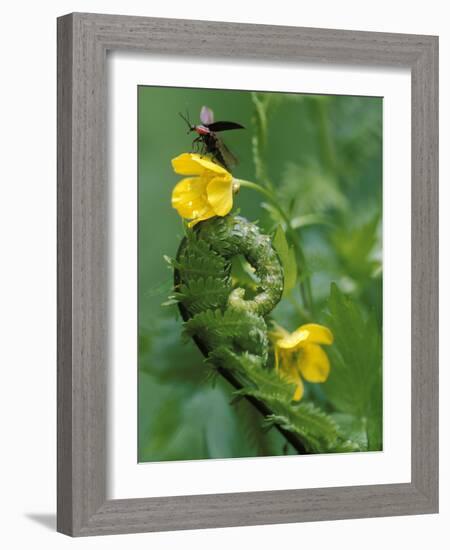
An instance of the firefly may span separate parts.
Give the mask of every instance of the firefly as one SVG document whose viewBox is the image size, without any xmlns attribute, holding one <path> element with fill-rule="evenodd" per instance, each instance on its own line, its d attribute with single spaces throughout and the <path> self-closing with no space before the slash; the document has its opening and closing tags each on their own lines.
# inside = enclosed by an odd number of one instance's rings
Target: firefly
<svg viewBox="0 0 450 550">
<path fill-rule="evenodd" d="M 214 122 L 214 116 L 213 112 L 210 108 L 203 106 L 200 112 L 200 120 L 201 124 L 193 125 L 188 118 L 179 113 L 188 126 L 188 133 L 195 132 L 197 136 L 192 143 L 192 148 L 204 155 L 210 155 L 220 164 L 226 169 L 230 171 L 230 166 L 237 164 L 238 161 L 234 154 L 230 151 L 223 141 L 217 134 L 219 132 L 245 128 L 240 124 L 235 122 L 225 121 L 220 121 Z"/>
</svg>

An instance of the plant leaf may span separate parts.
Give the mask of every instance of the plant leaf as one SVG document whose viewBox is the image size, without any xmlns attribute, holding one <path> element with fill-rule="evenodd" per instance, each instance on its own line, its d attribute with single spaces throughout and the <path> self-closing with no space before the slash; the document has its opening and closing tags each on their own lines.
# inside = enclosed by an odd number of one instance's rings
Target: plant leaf
<svg viewBox="0 0 450 550">
<path fill-rule="evenodd" d="M 287 297 L 295 286 L 297 279 L 297 263 L 294 248 L 289 245 L 283 229 L 279 224 L 275 233 L 272 244 L 278 255 L 283 268 L 284 282 L 283 297 Z"/>
<path fill-rule="evenodd" d="M 292 401 L 294 386 L 283 380 L 273 369 L 261 368 L 244 355 L 239 358 L 239 366 L 248 384 L 234 394 L 252 396 L 266 403 L 274 413 L 265 418 L 266 427 L 276 423 L 285 429 L 297 434 L 308 451 L 317 453 L 340 452 L 346 452 L 360 450 L 358 443 L 353 441 L 348 437 L 343 437 L 334 419 L 323 411 L 311 403 L 305 402 L 298 403 Z"/>
<path fill-rule="evenodd" d="M 367 426 L 368 450 L 380 450 L 382 443 L 382 363 L 381 336 L 374 315 L 364 315 L 361 309 L 333 283 L 328 304 L 327 325 L 333 332 L 335 339 L 335 343 L 329 350 L 332 366 L 329 378 L 324 385 L 324 391 L 337 410 L 360 418 Z"/>
</svg>

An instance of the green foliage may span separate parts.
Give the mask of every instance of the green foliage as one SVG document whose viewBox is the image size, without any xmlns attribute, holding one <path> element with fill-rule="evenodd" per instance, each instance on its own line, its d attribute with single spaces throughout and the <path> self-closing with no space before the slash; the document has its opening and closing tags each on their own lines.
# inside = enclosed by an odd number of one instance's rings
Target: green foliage
<svg viewBox="0 0 450 550">
<path fill-rule="evenodd" d="M 280 195 L 288 206 L 293 217 L 297 217 L 303 215 L 312 213 L 317 214 L 332 209 L 342 210 L 348 206 L 347 200 L 345 196 L 340 190 L 336 180 L 336 175 L 328 171 L 319 164 L 314 163 L 311 161 L 302 165 L 290 162 L 286 164 L 282 180 L 282 185 L 280 191 Z"/>
<path fill-rule="evenodd" d="M 294 248 L 288 244 L 283 228 L 279 225 L 275 233 L 272 243 L 273 246 L 277 252 L 279 258 L 283 268 L 284 284 L 283 297 L 287 297 L 295 286 L 297 281 L 297 262 Z"/>
<path fill-rule="evenodd" d="M 330 120 L 330 131 L 333 141 L 336 145 L 336 169 L 340 174 L 345 187 L 364 188 L 360 181 L 360 177 L 367 177 L 372 172 L 379 181 L 381 181 L 382 164 L 377 159 L 381 159 L 382 147 L 382 101 L 367 102 L 365 98 L 359 97 L 349 101 L 340 101 L 331 106 L 329 110 Z M 381 190 L 379 185 L 367 197 L 375 196 Z"/>
<path fill-rule="evenodd" d="M 277 106 L 280 100 L 279 94 L 251 92 L 251 96 L 254 107 L 253 123 L 255 128 L 255 131 L 252 139 L 253 159 L 255 166 L 255 172 L 258 180 L 270 185 L 269 177 L 265 160 L 267 152 L 268 138 L 268 119 L 270 110 Z"/>
<path fill-rule="evenodd" d="M 222 383 L 213 388 L 208 384 L 201 384 L 194 388 L 183 388 L 181 384 L 162 383 L 158 378 L 146 373 L 141 375 L 139 390 L 139 402 L 141 421 L 139 426 L 142 443 L 139 457 L 140 461 L 221 458 L 241 456 L 252 456 L 255 452 L 256 442 L 247 442 L 247 432 L 241 427 L 239 418 L 229 404 L 230 397 L 228 388 Z M 262 433 L 260 445 L 269 448 L 278 455 L 281 445 L 271 446 L 268 438 Z M 196 367 L 201 370 L 201 362 Z"/>
<path fill-rule="evenodd" d="M 196 314 L 185 323 L 184 328 L 185 334 L 198 337 L 205 343 L 209 350 L 213 350 L 227 344 L 239 350 L 245 350 L 261 356 L 264 361 L 267 355 L 267 329 L 263 318 L 251 311 L 237 310 L 228 308 L 223 311 L 219 309 L 215 310 L 209 310 Z"/>
<path fill-rule="evenodd" d="M 334 334 L 335 343 L 330 352 L 332 367 L 329 379 L 324 385 L 324 391 L 331 402 L 338 411 L 354 416 L 352 421 L 362 423 L 366 428 L 368 450 L 381 450 L 382 438 L 382 399 L 381 366 L 382 353 L 381 346 L 381 338 L 374 315 L 364 315 L 361 309 L 347 296 L 338 289 L 337 285 L 332 284 L 326 319 L 327 324 Z"/>
<path fill-rule="evenodd" d="M 369 220 L 355 226 L 354 224 L 337 227 L 334 231 L 330 233 L 330 238 L 333 245 L 338 254 L 346 273 L 355 281 L 360 281 L 366 284 L 372 278 L 380 272 L 381 264 L 381 257 L 377 252 L 380 248 L 380 215 L 378 211 Z"/>
<path fill-rule="evenodd" d="M 368 450 L 367 422 L 363 418 L 349 414 L 341 413 L 334 413 L 330 415 L 339 427 L 340 431 L 347 440 L 347 441 L 351 441 L 363 451 Z"/>
<path fill-rule="evenodd" d="M 199 312 L 208 309 L 222 308 L 225 307 L 231 286 L 231 283 L 224 279 L 210 276 L 206 278 L 200 277 L 192 280 L 186 284 L 181 284 L 178 289 L 174 294 L 175 298 L 186 305 L 191 312 Z"/>
<path fill-rule="evenodd" d="M 199 239 L 196 231 L 187 231 L 185 245 L 180 248 L 177 259 L 173 264 L 180 273 L 181 278 L 192 280 L 198 278 L 206 279 L 207 278 L 221 278 L 225 284 L 229 284 L 228 280 L 229 274 L 229 268 L 227 260 L 222 256 L 213 250 L 210 244 L 205 239 Z"/>
<path fill-rule="evenodd" d="M 274 413 L 266 418 L 266 425 L 270 426 L 275 423 L 287 430 L 297 434 L 307 450 L 315 453 L 338 452 L 345 452 L 345 450 L 359 450 L 359 444 L 344 438 L 333 418 L 311 403 L 303 402 L 298 403 L 292 401 L 294 386 L 286 382 L 273 370 L 256 366 L 250 361 L 244 359 L 241 363 L 242 369 L 249 384 L 235 394 L 240 395 L 249 395 L 255 397 L 268 405 Z"/>
<path fill-rule="evenodd" d="M 261 417 L 259 412 L 249 411 L 250 405 L 239 404 L 231 408 L 232 388 L 219 377 L 215 377 L 213 387 L 208 376 L 213 371 L 204 364 L 204 358 L 191 340 L 182 343 L 180 320 L 174 317 L 170 308 L 164 308 L 163 313 L 154 324 L 141 328 L 139 363 L 139 439 L 141 443 L 139 449 L 139 461 L 199 459 L 283 454 L 284 439 L 274 430 L 267 433 L 260 429 Z"/>
</svg>

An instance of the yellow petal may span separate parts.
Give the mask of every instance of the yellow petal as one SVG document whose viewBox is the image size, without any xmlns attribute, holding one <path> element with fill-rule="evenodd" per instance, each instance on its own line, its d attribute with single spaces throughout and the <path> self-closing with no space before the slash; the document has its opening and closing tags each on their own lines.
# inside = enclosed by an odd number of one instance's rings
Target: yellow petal
<svg viewBox="0 0 450 550">
<path fill-rule="evenodd" d="M 223 167 L 213 162 L 207 157 L 192 153 L 184 153 L 171 160 L 173 169 L 177 174 L 184 175 L 202 175 L 205 171 L 209 171 L 215 174 L 219 174 L 229 178 L 231 182 L 232 177 L 230 173 Z"/>
<path fill-rule="evenodd" d="M 210 171 L 220 175 L 224 178 L 231 182 L 232 176 L 225 168 L 218 164 L 212 161 L 207 157 L 195 154 L 192 154 L 193 159 L 197 164 Z"/>
<path fill-rule="evenodd" d="M 295 349 L 307 343 L 311 343 L 329 345 L 333 344 L 333 335 L 327 327 L 317 324 L 310 323 L 301 326 L 291 333 L 277 341 L 277 345 L 284 349 Z"/>
<path fill-rule="evenodd" d="M 328 356 L 320 346 L 315 344 L 305 344 L 297 354 L 297 366 L 300 371 L 303 378 L 309 382 L 318 383 L 326 381 L 329 375 L 330 367 Z"/>
<path fill-rule="evenodd" d="M 303 342 L 307 340 L 309 333 L 308 331 L 304 330 L 303 331 L 301 326 L 300 328 L 293 332 L 294 333 L 289 333 L 285 336 L 279 339 L 276 343 L 277 346 L 282 349 L 293 349 Z"/>
<path fill-rule="evenodd" d="M 310 323 L 310 324 L 301 325 L 300 329 L 308 331 L 309 334 L 307 338 L 307 342 L 313 344 L 332 345 L 334 338 L 332 332 L 326 327 L 318 324 Z"/>
<path fill-rule="evenodd" d="M 207 198 L 206 190 L 208 181 L 206 178 L 194 177 L 192 178 L 184 178 L 175 186 L 172 192 L 172 207 L 176 209 L 181 216 L 188 219 L 195 218 L 203 214 L 206 210 L 210 208 Z"/>
<path fill-rule="evenodd" d="M 280 368 L 279 373 L 282 379 L 286 380 L 287 382 L 296 386 L 296 389 L 293 396 L 293 399 L 298 401 L 302 398 L 304 391 L 304 387 L 297 364 L 295 354 L 280 350 L 275 350 L 276 365 L 275 363 L 276 373 Z"/>
<path fill-rule="evenodd" d="M 229 213 L 233 205 L 233 196 L 232 183 L 230 180 L 219 177 L 214 177 L 209 183 L 207 187 L 207 194 L 209 203 L 217 215 L 224 216 Z"/>
<path fill-rule="evenodd" d="M 300 377 L 298 377 L 297 386 L 293 396 L 293 400 L 297 401 L 301 400 L 302 397 L 304 392 L 304 386 L 302 381 Z"/>
<path fill-rule="evenodd" d="M 188 153 L 184 153 L 171 160 L 174 172 L 181 175 L 201 175 L 204 171 L 204 167 L 196 161 L 196 155 Z"/>
</svg>

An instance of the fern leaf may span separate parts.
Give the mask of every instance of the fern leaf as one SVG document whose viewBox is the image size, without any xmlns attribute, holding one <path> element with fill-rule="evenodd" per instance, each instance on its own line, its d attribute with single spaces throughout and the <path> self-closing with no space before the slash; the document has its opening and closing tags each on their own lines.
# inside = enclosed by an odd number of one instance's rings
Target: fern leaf
<svg viewBox="0 0 450 550">
<path fill-rule="evenodd" d="M 202 339 L 210 350 L 223 346 L 227 342 L 231 345 L 238 351 L 246 351 L 257 354 L 267 354 L 267 329 L 263 318 L 253 313 L 229 308 L 223 312 L 219 309 L 203 311 L 195 315 L 185 323 L 184 329 L 186 334 L 190 336 L 196 336 Z"/>
<path fill-rule="evenodd" d="M 265 419 L 267 426 L 276 423 L 286 430 L 296 433 L 300 438 L 308 451 L 313 452 L 343 452 L 359 450 L 359 445 L 355 442 L 349 441 L 344 438 L 332 417 L 310 403 L 296 403 L 292 401 L 294 386 L 281 379 L 274 371 L 266 368 L 257 368 L 248 359 L 240 362 L 240 368 L 249 383 L 234 394 L 238 396 L 251 396 L 265 402 L 274 413 Z"/>
<path fill-rule="evenodd" d="M 198 238 L 194 231 L 190 231 L 187 236 L 185 244 L 181 249 L 177 259 L 174 262 L 174 266 L 179 272 L 182 280 L 191 279 L 198 277 L 216 277 L 223 273 L 226 279 L 229 274 L 229 268 L 227 260 L 214 251 L 206 241 Z"/>
<path fill-rule="evenodd" d="M 224 280 L 220 278 L 210 276 L 206 278 L 191 279 L 188 284 L 181 284 L 174 294 L 175 298 L 186 306 L 191 313 L 197 313 L 209 309 L 216 309 L 225 307 L 231 288 L 231 279 Z"/>
</svg>

